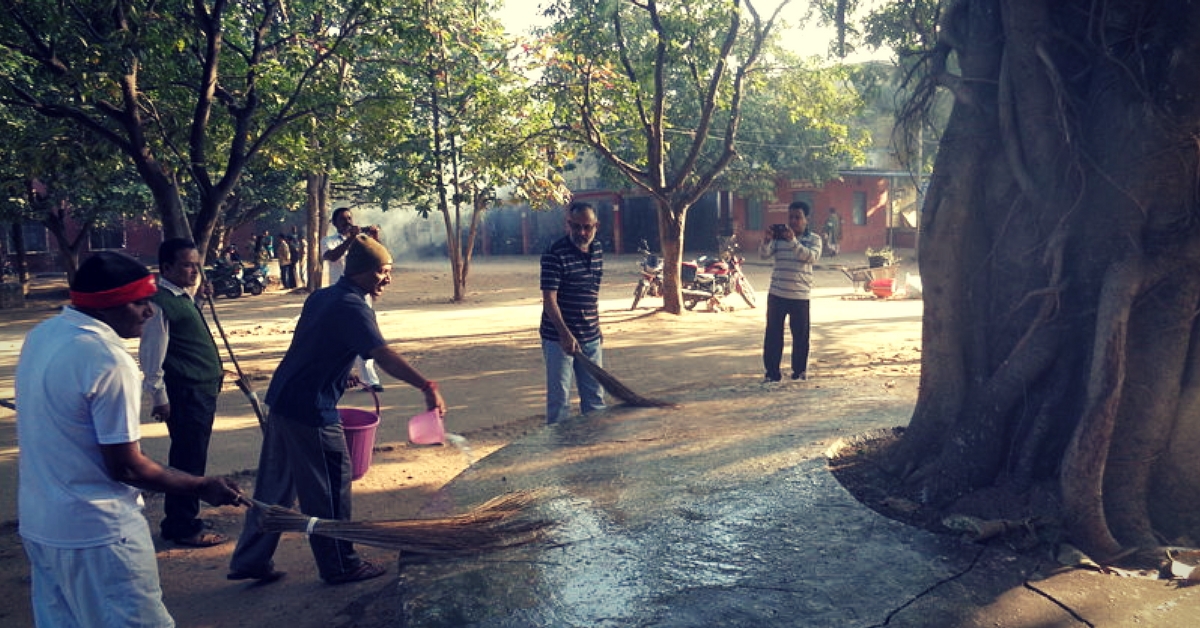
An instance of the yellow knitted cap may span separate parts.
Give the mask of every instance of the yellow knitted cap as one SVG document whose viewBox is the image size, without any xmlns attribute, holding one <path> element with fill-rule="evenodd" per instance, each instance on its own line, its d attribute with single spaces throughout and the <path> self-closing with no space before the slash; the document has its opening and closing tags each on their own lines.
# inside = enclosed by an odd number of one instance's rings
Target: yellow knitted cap
<svg viewBox="0 0 1200 628">
<path fill-rule="evenodd" d="M 368 235 L 361 233 L 357 235 L 346 256 L 346 263 L 344 274 L 349 276 L 364 272 L 379 270 L 382 266 L 393 263 L 392 257 L 383 245 Z"/>
</svg>

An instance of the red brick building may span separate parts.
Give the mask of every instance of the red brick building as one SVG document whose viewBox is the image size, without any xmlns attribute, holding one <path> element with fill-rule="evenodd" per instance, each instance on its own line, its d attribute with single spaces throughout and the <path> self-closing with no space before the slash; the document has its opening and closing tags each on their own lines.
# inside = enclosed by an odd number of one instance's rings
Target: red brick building
<svg viewBox="0 0 1200 628">
<path fill-rule="evenodd" d="M 735 197 L 732 204 L 732 221 L 743 242 L 759 242 L 771 224 L 787 223 L 787 206 L 794 201 L 805 201 L 811 207 L 810 228 L 819 233 L 833 207 L 842 219 L 841 254 L 862 252 L 867 249 L 886 246 L 911 247 L 915 229 L 907 224 L 901 216 L 912 216 L 916 198 L 914 181 L 907 171 L 863 170 L 839 171 L 839 179 L 831 180 L 820 186 L 798 180 L 782 180 L 777 184 L 775 200 L 768 202 L 752 201 Z"/>
<path fill-rule="evenodd" d="M 776 185 L 775 199 L 768 201 L 748 200 L 724 191 L 710 192 L 689 209 L 685 226 L 684 246 L 691 252 L 714 251 L 717 236 L 736 232 L 743 247 L 759 242 L 770 225 L 786 222 L 787 205 L 796 200 L 804 200 L 812 209 L 811 228 L 819 233 L 833 207 L 842 218 L 841 253 L 861 253 L 867 249 L 888 246 L 911 248 L 915 240 L 916 202 L 917 197 L 913 177 L 906 171 L 867 169 L 853 169 L 839 172 L 839 177 L 819 186 L 796 180 L 782 180 Z M 639 191 L 584 190 L 575 192 L 574 199 L 591 203 L 597 210 L 600 226 L 597 237 L 610 253 L 634 253 L 643 238 L 656 250 L 658 240 L 657 209 L 652 199 Z M 552 241 L 565 233 L 563 210 L 536 212 L 526 207 L 502 207 L 488 211 L 479 252 L 483 254 L 538 254 Z"/>
</svg>

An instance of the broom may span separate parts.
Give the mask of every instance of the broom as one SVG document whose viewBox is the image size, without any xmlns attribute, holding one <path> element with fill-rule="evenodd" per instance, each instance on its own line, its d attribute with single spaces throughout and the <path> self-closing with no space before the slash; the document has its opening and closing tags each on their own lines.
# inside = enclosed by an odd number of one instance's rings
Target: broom
<svg viewBox="0 0 1200 628">
<path fill-rule="evenodd" d="M 205 295 L 214 322 L 223 341 L 236 372 L 235 384 L 247 398 L 258 420 L 261 429 L 265 430 L 265 414 L 262 403 L 256 392 L 253 388 L 248 377 L 242 371 L 218 316 L 212 295 Z M 207 321 L 204 322 L 207 328 Z"/>
<path fill-rule="evenodd" d="M 581 350 L 577 350 L 572 356 L 584 366 L 585 370 L 601 384 L 606 391 L 612 394 L 626 404 L 635 407 L 666 407 L 677 408 L 678 404 L 660 400 L 643 397 L 638 394 L 623 384 L 617 379 L 583 354 Z"/>
<path fill-rule="evenodd" d="M 515 492 L 495 498 L 464 514 L 439 518 L 413 519 L 373 522 L 358 522 L 320 519 L 278 506 L 247 499 L 259 512 L 259 525 L 264 532 L 303 532 L 414 554 L 433 556 L 465 556 L 526 545 L 537 541 L 553 523 L 549 520 L 518 518 L 519 514 L 534 501 L 535 495 L 529 492 Z"/>
</svg>

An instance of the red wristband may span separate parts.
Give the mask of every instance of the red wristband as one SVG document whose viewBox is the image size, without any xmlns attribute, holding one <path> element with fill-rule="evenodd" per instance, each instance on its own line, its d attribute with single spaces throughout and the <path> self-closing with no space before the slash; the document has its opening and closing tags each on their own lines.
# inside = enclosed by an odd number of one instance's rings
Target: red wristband
<svg viewBox="0 0 1200 628">
<path fill-rule="evenodd" d="M 420 388 L 421 392 L 425 393 L 438 390 L 438 385 L 435 381 L 431 380 L 427 380 L 424 386 Z"/>
</svg>

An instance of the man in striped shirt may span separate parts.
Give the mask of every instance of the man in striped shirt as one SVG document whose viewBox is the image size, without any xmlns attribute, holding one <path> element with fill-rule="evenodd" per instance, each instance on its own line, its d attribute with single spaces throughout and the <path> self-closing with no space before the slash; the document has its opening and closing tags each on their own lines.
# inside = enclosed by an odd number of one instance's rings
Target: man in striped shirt
<svg viewBox="0 0 1200 628">
<path fill-rule="evenodd" d="M 595 209 L 587 203 L 573 203 L 567 210 L 568 235 L 553 243 L 541 257 L 540 287 L 543 293 L 543 311 L 539 330 L 547 372 L 547 424 L 554 424 L 570 414 L 570 391 L 573 379 L 578 383 L 581 412 L 586 413 L 605 409 L 604 392 L 599 382 L 574 360 L 573 356 L 580 351 L 596 364 L 602 365 L 602 338 L 599 325 L 598 300 L 603 268 L 603 253 L 601 245 L 594 240 L 599 226 Z"/>
<path fill-rule="evenodd" d="M 774 260 L 766 312 L 767 321 L 763 347 L 763 362 L 765 370 L 765 382 L 779 382 L 782 378 L 781 367 L 784 338 L 784 322 L 788 320 L 793 343 L 791 355 L 792 380 L 806 380 L 810 327 L 810 294 L 813 278 L 813 265 L 821 256 L 822 240 L 808 229 L 809 206 L 804 201 L 794 201 L 788 207 L 788 224 L 767 231 L 760 247 L 760 257 Z"/>
</svg>

